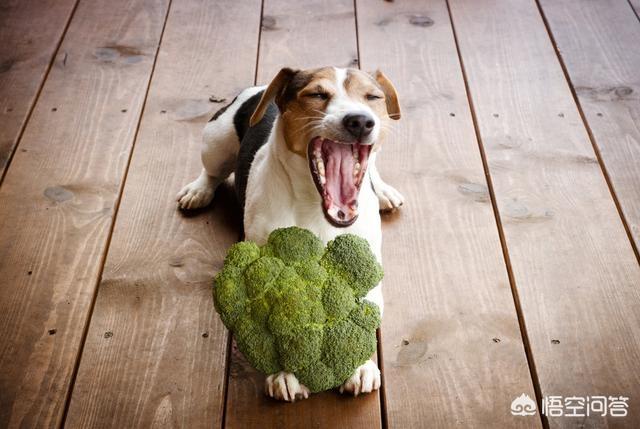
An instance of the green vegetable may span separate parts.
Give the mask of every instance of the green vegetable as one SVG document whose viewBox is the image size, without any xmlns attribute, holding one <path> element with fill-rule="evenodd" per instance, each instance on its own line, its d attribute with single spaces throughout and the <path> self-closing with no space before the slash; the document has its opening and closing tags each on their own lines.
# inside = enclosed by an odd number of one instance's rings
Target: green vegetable
<svg viewBox="0 0 640 429">
<path fill-rule="evenodd" d="M 239 349 L 256 369 L 267 374 L 283 371 L 292 372 L 312 393 L 338 387 L 351 376 L 356 368 L 368 360 L 376 350 L 376 330 L 380 323 L 380 314 L 377 305 L 363 299 L 367 292 L 379 283 L 383 275 L 382 268 L 377 262 L 366 241 L 356 235 L 346 234 L 338 236 L 325 247 L 319 238 L 309 231 L 296 227 L 273 230 L 264 246 L 260 247 L 249 241 L 236 243 L 229 250 L 222 269 L 214 281 L 214 304 L 226 327 L 233 332 Z"/>
</svg>

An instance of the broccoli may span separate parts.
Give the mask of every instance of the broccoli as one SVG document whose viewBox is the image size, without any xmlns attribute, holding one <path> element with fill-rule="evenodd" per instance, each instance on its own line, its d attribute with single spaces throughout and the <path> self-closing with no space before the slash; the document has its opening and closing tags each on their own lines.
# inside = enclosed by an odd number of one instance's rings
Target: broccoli
<svg viewBox="0 0 640 429">
<path fill-rule="evenodd" d="M 215 307 L 226 327 L 233 332 L 239 349 L 256 369 L 266 374 L 282 371 L 292 372 L 313 393 L 339 386 L 352 375 L 355 369 L 371 357 L 376 350 L 376 329 L 381 324 L 378 306 L 363 299 L 367 292 L 380 282 L 384 273 L 365 240 L 353 234 L 339 235 L 324 248 L 322 241 L 308 230 L 296 227 L 274 229 L 263 247 L 247 241 L 237 243 L 229 249 L 222 269 L 215 278 L 213 291 Z"/>
</svg>

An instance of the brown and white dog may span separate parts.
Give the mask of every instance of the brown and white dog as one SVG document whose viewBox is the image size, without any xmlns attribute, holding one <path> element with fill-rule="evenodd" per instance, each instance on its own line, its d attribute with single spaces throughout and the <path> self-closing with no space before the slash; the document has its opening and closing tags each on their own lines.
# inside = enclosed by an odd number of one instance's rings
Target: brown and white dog
<svg viewBox="0 0 640 429">
<path fill-rule="evenodd" d="M 235 187 L 243 209 L 245 238 L 263 244 L 274 229 L 293 225 L 309 229 L 326 242 L 343 233 L 353 233 L 367 239 L 377 258 L 381 262 L 381 225 L 379 211 L 397 208 L 403 203 L 403 196 L 392 187 L 383 182 L 375 167 L 375 161 L 391 119 L 400 119 L 400 111 L 397 94 L 391 82 L 379 71 L 373 76 L 359 70 L 328 67 L 312 70 L 297 71 L 287 68 L 282 69 L 267 87 L 252 87 L 241 92 L 232 103 L 219 111 L 205 127 L 202 153 L 203 171 L 197 179 L 184 187 L 176 197 L 181 209 L 195 209 L 209 204 L 218 185 L 235 171 Z M 269 396 L 289 401 L 308 396 L 308 389 L 299 383 L 293 374 L 283 372 L 267 376 L 264 388 Z M 380 370 L 371 359 L 354 372 L 339 390 L 355 394 L 372 391 L 380 387 Z M 381 285 L 377 285 L 366 297 L 383 309 Z"/>
</svg>

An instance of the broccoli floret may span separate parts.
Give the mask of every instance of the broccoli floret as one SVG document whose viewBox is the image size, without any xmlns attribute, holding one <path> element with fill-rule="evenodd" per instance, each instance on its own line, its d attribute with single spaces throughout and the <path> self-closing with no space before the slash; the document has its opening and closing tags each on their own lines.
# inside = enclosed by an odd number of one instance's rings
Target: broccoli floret
<svg viewBox="0 0 640 429">
<path fill-rule="evenodd" d="M 353 290 L 356 298 L 364 297 L 374 284 L 379 283 L 383 276 L 382 267 L 378 264 L 376 259 L 365 240 L 351 234 L 345 234 L 337 237 L 327 245 L 327 250 L 323 256 L 320 264 L 326 269 L 330 276 L 336 276 L 342 278 Z"/>
<path fill-rule="evenodd" d="M 376 329 L 379 325 L 380 321 L 380 312 L 378 306 L 364 299 L 362 302 L 358 303 L 349 315 L 349 319 L 362 328 L 366 330 Z"/>
<path fill-rule="evenodd" d="M 268 375 L 282 370 L 295 373 L 300 381 L 314 393 L 341 385 L 362 364 L 376 351 L 376 330 L 380 323 L 380 313 L 376 305 L 361 298 L 382 279 L 382 269 L 363 238 L 350 234 L 341 235 L 324 247 L 320 239 L 307 230 L 296 227 L 277 229 L 271 233 L 266 244 L 261 247 L 247 241 L 236 244 L 230 248 L 222 269 L 214 279 L 214 302 L 223 322 L 234 333 L 238 347 L 252 365 Z"/>
<path fill-rule="evenodd" d="M 267 243 L 262 249 L 263 255 L 275 256 L 281 259 L 286 263 L 289 264 L 310 259 L 318 260 L 324 253 L 324 247 L 321 240 L 308 230 L 297 227 L 291 227 L 287 228 L 282 228 L 274 230 L 270 235 Z"/>
<path fill-rule="evenodd" d="M 286 350 L 286 353 L 280 354 L 280 362 L 283 368 L 287 368 L 287 371 L 295 373 L 306 368 L 313 368 L 314 364 L 320 361 L 322 356 L 322 349 L 324 337 L 324 330 L 322 324 L 310 324 L 299 328 L 290 333 L 276 336 L 278 350 Z"/>
<path fill-rule="evenodd" d="M 323 295 L 323 303 L 325 311 L 330 318 L 337 319 L 345 318 L 352 310 L 356 305 L 354 293 L 352 289 L 340 278 L 336 277 L 331 277 L 325 284 L 325 289 Z"/>
<path fill-rule="evenodd" d="M 314 363 L 314 365 L 300 370 L 295 373 L 299 380 L 313 392 L 317 392 L 331 389 L 337 386 L 335 381 L 340 378 L 336 376 L 334 370 L 321 360 Z M 347 378 L 351 376 L 350 373 Z M 313 386 L 313 390 L 310 386 Z"/>
<path fill-rule="evenodd" d="M 280 371 L 280 366 L 278 362 L 279 356 L 274 337 L 268 329 L 262 324 L 257 323 L 248 315 L 239 319 L 234 330 L 237 345 L 250 363 L 258 370 L 264 373 L 269 374 Z"/>
<path fill-rule="evenodd" d="M 246 284 L 246 291 L 249 298 L 254 299 L 265 293 L 268 289 L 272 287 L 274 282 L 279 276 L 284 267 L 284 263 L 279 259 L 274 257 L 265 256 L 258 259 L 247 267 L 244 272 L 244 280 Z"/>
<path fill-rule="evenodd" d="M 260 248 L 255 243 L 247 241 L 239 242 L 231 246 L 227 253 L 224 263 L 225 267 L 232 268 L 243 269 L 248 265 L 260 257 Z"/>
<path fill-rule="evenodd" d="M 377 341 L 375 329 L 367 330 L 363 329 L 350 320 L 346 319 L 339 321 L 326 329 L 322 360 L 328 367 L 332 368 L 336 379 L 341 380 L 340 384 L 350 377 L 356 368 L 361 365 L 375 353 Z"/>
<path fill-rule="evenodd" d="M 234 330 L 234 326 L 237 319 L 244 311 L 247 298 L 245 287 L 242 285 L 243 281 L 237 270 L 233 268 L 225 269 L 223 269 L 216 277 L 216 289 L 214 295 L 214 304 L 216 309 L 224 323 L 230 330 Z"/>
</svg>

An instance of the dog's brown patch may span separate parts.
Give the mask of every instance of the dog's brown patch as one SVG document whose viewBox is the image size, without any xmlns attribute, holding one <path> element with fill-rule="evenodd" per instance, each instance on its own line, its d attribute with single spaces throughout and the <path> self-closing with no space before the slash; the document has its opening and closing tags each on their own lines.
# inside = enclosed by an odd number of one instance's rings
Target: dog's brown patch
<svg viewBox="0 0 640 429">
<path fill-rule="evenodd" d="M 331 67 L 317 69 L 298 72 L 295 78 L 291 81 L 286 90 L 280 107 L 284 128 L 284 136 L 288 149 L 301 156 L 306 158 L 307 145 L 318 134 L 313 122 L 321 120 L 332 97 L 337 91 L 335 70 Z M 315 94 L 328 94 L 327 99 L 312 96 Z"/>
</svg>

